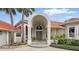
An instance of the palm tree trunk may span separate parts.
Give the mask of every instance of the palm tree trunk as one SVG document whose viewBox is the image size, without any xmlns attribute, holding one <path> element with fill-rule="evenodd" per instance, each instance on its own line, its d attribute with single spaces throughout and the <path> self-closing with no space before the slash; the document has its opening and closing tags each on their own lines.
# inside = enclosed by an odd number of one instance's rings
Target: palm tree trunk
<svg viewBox="0 0 79 59">
<path fill-rule="evenodd" d="M 10 44 L 13 45 L 14 41 L 14 32 L 13 29 L 14 31 L 13 26 L 13 17 L 11 11 L 11 9 L 9 9 L 9 12 L 11 24 L 11 35 Z"/>
<path fill-rule="evenodd" d="M 22 15 L 22 32 L 21 30 L 22 34 L 22 43 L 24 43 L 24 10 L 23 8 Z"/>
</svg>

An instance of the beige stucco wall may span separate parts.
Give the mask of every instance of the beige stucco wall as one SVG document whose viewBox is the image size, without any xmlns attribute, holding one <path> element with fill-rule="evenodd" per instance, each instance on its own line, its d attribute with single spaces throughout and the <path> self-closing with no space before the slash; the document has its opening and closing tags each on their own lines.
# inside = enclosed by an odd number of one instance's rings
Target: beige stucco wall
<svg viewBox="0 0 79 59">
<path fill-rule="evenodd" d="M 2 31 L 2 33 L 0 35 L 0 46 L 8 44 L 8 32 L 6 31 Z"/>
<path fill-rule="evenodd" d="M 66 31 L 62 28 L 51 28 L 51 35 L 59 35 L 59 36 L 64 34 L 65 32 L 63 31 Z"/>
<path fill-rule="evenodd" d="M 16 31 L 14 34 L 14 43 L 18 43 L 17 44 L 21 43 L 21 37 L 16 37 Z"/>
</svg>

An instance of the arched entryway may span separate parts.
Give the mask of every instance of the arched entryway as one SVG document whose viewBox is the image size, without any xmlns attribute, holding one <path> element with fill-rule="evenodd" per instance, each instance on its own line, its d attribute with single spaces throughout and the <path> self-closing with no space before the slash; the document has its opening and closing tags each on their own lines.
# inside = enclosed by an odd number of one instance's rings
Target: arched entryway
<svg viewBox="0 0 79 59">
<path fill-rule="evenodd" d="M 35 39 L 35 41 L 40 41 L 38 42 L 42 41 L 46 41 L 47 39 L 47 26 L 48 22 L 44 16 L 40 15 L 37 15 L 33 17 L 32 22 L 32 28 L 31 26 L 32 30 L 31 28 L 32 32 L 31 30 L 32 34 L 32 38 L 36 38 Z M 34 41 L 33 39 L 31 40 Z"/>
<path fill-rule="evenodd" d="M 45 14 L 35 13 L 37 14 L 33 14 L 30 18 L 28 24 L 28 42 L 27 40 L 28 45 L 32 45 L 30 44 L 34 41 L 39 41 L 37 42 L 45 41 L 49 46 L 50 44 L 50 25 L 48 19 L 48 18 Z"/>
</svg>

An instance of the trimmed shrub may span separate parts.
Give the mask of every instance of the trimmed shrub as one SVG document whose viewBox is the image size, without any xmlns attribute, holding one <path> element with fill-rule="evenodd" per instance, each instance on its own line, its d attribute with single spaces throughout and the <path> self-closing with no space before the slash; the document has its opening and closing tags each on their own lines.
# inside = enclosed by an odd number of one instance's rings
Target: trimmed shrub
<svg viewBox="0 0 79 59">
<path fill-rule="evenodd" d="M 57 44 L 59 45 L 53 44 L 50 46 L 53 47 L 65 49 L 70 50 L 79 51 L 79 46 L 75 46 L 63 44 Z"/>
<path fill-rule="evenodd" d="M 59 36 L 57 35 L 52 35 L 51 38 L 54 42 L 52 43 L 58 44 Z"/>
<path fill-rule="evenodd" d="M 79 40 L 76 40 L 67 39 L 63 40 L 59 40 L 58 44 L 63 44 L 75 46 L 79 46 Z"/>
<path fill-rule="evenodd" d="M 71 45 L 71 42 L 74 40 L 70 39 L 67 39 L 67 40 L 66 44 Z"/>
<path fill-rule="evenodd" d="M 70 45 L 77 46 L 79 46 L 79 40 L 73 40 Z"/>
<path fill-rule="evenodd" d="M 67 42 L 67 40 L 60 40 L 59 39 L 58 44 L 66 44 Z"/>
<path fill-rule="evenodd" d="M 62 44 L 66 44 L 67 39 L 66 41 L 65 39 L 65 35 L 61 35 L 60 37 L 59 35 L 59 42 L 57 43 Z"/>
<path fill-rule="evenodd" d="M 65 41 L 65 35 L 57 36 L 59 35 L 53 35 L 52 34 L 51 39 L 55 41 L 53 42 L 57 44 L 65 44 L 66 42 L 65 43 L 66 39 Z M 57 42 L 58 42 L 59 43 L 57 43 Z"/>
</svg>

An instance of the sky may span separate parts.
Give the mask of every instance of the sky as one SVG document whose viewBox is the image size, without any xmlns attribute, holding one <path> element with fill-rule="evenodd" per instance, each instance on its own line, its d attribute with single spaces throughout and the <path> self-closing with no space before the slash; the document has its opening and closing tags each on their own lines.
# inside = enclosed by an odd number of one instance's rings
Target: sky
<svg viewBox="0 0 79 59">
<path fill-rule="evenodd" d="M 49 21 L 56 21 L 63 22 L 68 19 L 73 18 L 79 18 L 79 8 L 35 8 L 35 12 L 38 13 L 44 13 L 49 17 Z M 4 12 L 0 11 L 0 20 L 2 20 L 10 23 L 10 20 L 9 15 Z M 17 14 L 13 16 L 14 22 L 15 25 L 20 19 L 21 21 L 21 14 L 17 12 Z M 27 19 L 27 17 L 24 18 Z"/>
</svg>

